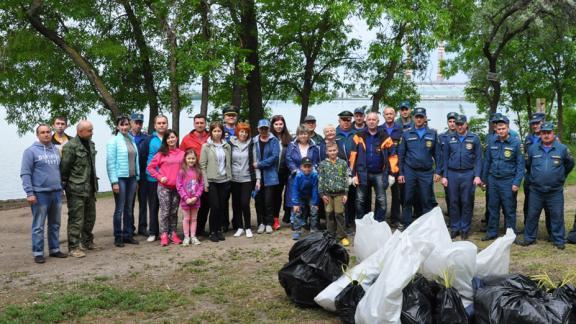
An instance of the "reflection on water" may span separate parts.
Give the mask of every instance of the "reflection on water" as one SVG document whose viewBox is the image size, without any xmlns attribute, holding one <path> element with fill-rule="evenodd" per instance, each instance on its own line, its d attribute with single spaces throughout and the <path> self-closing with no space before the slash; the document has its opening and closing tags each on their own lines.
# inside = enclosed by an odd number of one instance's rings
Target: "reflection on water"
<svg viewBox="0 0 576 324">
<path fill-rule="evenodd" d="M 3 174 L 0 186 L 0 200 L 25 197 L 20 180 L 20 164 L 23 151 L 36 140 L 35 134 L 29 133 L 20 138 L 16 134 L 16 127 L 5 122 L 5 110 L 0 110 L 0 135 L 4 140 L 0 150 L 0 169 Z M 98 152 L 96 163 L 99 179 L 99 187 L 101 191 L 110 191 L 111 187 L 106 172 L 105 148 L 107 140 L 112 136 L 111 131 L 105 122 L 105 118 L 94 113 L 88 117 L 94 124 L 94 141 Z M 429 125 L 441 131 L 445 129 L 445 118 L 448 112 L 457 111 L 462 107 L 463 111 L 470 116 L 475 114 L 475 105 L 464 101 L 444 100 L 425 100 L 418 104 L 428 110 Z M 314 115 L 317 120 L 319 134 L 325 125 L 331 123 L 337 125 L 337 114 L 343 110 L 348 110 L 352 111 L 357 107 L 365 105 L 370 106 L 371 101 L 367 99 L 360 99 L 356 100 L 338 100 L 313 106 L 309 110 L 309 114 Z M 295 132 L 300 116 L 299 106 L 293 103 L 277 101 L 270 101 L 269 105 L 273 113 L 283 115 L 291 132 Z M 180 129 L 183 134 L 187 133 L 193 126 L 191 117 L 197 110 L 192 114 L 182 113 Z M 75 136 L 75 127 L 70 127 L 67 133 Z M 196 101 L 192 104 L 195 109 L 200 106 L 200 102 Z"/>
</svg>

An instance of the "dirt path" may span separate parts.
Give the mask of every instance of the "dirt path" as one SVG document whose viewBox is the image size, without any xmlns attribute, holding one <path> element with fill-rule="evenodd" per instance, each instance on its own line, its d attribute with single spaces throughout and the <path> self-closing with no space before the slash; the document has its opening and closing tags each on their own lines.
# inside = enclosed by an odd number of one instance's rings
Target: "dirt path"
<svg viewBox="0 0 576 324">
<path fill-rule="evenodd" d="M 103 248 L 99 251 L 89 251 L 87 257 L 80 259 L 69 258 L 65 259 L 48 258 L 45 264 L 37 265 L 32 260 L 30 235 L 31 213 L 29 208 L 21 208 L 0 212 L 1 221 L 0 250 L 0 306 L 13 298 L 10 293 L 13 289 L 26 290 L 40 284 L 49 284 L 57 281 L 62 283 L 101 277 L 120 278 L 134 272 L 145 273 L 152 276 L 170 267 L 175 267 L 176 261 L 183 261 L 193 260 L 207 253 L 222 254 L 233 248 L 260 249 L 273 247 L 287 253 L 293 242 L 290 238 L 290 230 L 286 228 L 272 234 L 256 234 L 251 240 L 245 237 L 234 238 L 231 232 L 227 233 L 226 241 L 217 244 L 204 240 L 200 246 L 177 246 L 161 247 L 158 242 L 151 243 L 145 242 L 145 238 L 140 236 L 136 237 L 142 244 L 135 246 L 128 245 L 122 249 L 113 246 L 112 217 L 114 204 L 112 198 L 104 198 L 97 201 L 97 220 L 94 232 L 96 244 Z M 566 215 L 572 220 L 576 206 L 576 186 L 571 186 L 566 192 Z M 63 206 L 62 211 L 61 246 L 63 251 L 67 252 L 66 236 L 67 208 Z M 478 221 L 484 210 L 484 199 L 477 199 L 475 211 L 475 231 L 478 227 Z M 520 216 L 522 208 L 522 193 L 519 197 L 518 210 Z M 481 233 L 475 233 L 474 240 L 479 241 Z M 440 197 L 441 206 L 444 200 Z"/>
</svg>

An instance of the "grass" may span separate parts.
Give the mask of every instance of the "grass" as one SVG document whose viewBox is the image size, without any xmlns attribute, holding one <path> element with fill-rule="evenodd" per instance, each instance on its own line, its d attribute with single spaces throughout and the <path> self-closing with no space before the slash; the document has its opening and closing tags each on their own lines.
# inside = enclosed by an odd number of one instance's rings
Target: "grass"
<svg viewBox="0 0 576 324">
<path fill-rule="evenodd" d="M 140 313 L 155 313 L 164 311 L 171 307 L 179 305 L 179 292 L 157 289 L 149 291 L 119 288 L 101 283 L 76 284 L 70 289 L 64 289 L 55 293 L 42 293 L 37 300 L 28 304 L 7 306 L 0 315 L 0 323 L 40 323 L 79 320 L 86 316 L 108 316 L 119 313 L 135 314 Z"/>
</svg>

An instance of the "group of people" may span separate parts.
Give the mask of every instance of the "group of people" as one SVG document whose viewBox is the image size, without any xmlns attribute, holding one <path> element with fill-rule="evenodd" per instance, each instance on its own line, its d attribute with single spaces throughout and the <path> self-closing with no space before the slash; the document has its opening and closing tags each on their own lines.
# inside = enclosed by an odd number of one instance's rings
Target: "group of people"
<svg viewBox="0 0 576 324">
<path fill-rule="evenodd" d="M 391 193 L 390 224 L 402 231 L 416 218 L 438 205 L 432 185 L 438 181 L 444 186 L 451 236 L 467 239 L 471 230 L 475 187 L 487 188 L 486 241 L 498 236 L 500 210 L 504 213 L 505 226 L 516 230 L 516 195 L 524 178 L 524 238 L 519 245 L 535 244 L 540 212 L 545 209 L 547 229 L 555 246 L 563 250 L 565 242 L 563 191 L 564 180 L 575 165 L 568 148 L 558 141 L 553 126 L 538 112 L 530 122 L 532 132 L 521 145 L 517 134 L 510 130 L 508 117 L 498 113 L 491 116 L 492 129 L 483 146 L 478 135 L 469 131 L 466 116 L 455 113 L 447 114 L 447 130 L 442 133 L 428 127 L 426 109 L 403 102 L 399 107 L 399 118 L 393 106 L 383 109 L 383 124 L 377 112 L 366 112 L 364 107 L 338 113 L 338 125 L 325 125 L 322 136 L 316 132 L 316 118 L 307 115 L 292 137 L 282 115 L 258 121 L 255 133 L 248 123 L 237 122 L 238 110 L 232 106 L 223 109 L 223 121 L 212 121 L 208 127 L 204 115 L 194 115 L 192 130 L 182 138 L 173 130 L 169 129 L 167 116 L 159 115 L 154 118 L 154 130 L 149 134 L 142 132 L 143 115 L 137 113 L 117 118 L 114 136 L 107 142 L 106 157 L 107 173 L 114 193 L 115 207 L 113 217 L 114 245 L 139 244 L 134 235 L 146 236 L 149 243 L 158 240 L 163 247 L 169 244 L 200 244 L 199 236 L 207 236 L 211 242 L 223 241 L 228 230 L 235 230 L 234 237 L 253 237 L 250 201 L 255 200 L 257 233 L 272 233 L 283 225 L 292 227 L 292 239 L 299 240 L 305 228 L 313 232 L 325 226 L 345 246 L 349 244 L 348 235 L 354 231 L 354 220 L 373 210 L 375 220 L 385 221 L 387 213 L 387 190 Z M 32 237 L 35 262 L 44 263 L 44 223 L 48 222 L 49 255 L 53 257 L 84 257 L 87 250 L 97 249 L 92 233 L 96 215 L 95 198 L 98 188 L 95 164 L 96 152 L 92 139 L 93 125 L 88 121 L 78 122 L 76 138 L 64 133 L 67 126 L 67 118 L 57 117 L 52 126 L 42 124 L 35 129 L 38 141 L 24 152 L 20 177 L 33 213 Z M 68 254 L 61 253 L 59 245 L 60 210 L 63 190 L 66 195 L 68 207 Z M 177 232 L 179 208 L 182 212 L 183 241 Z M 134 219 L 135 200 L 139 203 L 138 228 Z M 576 244 L 576 229 L 566 239 Z M 232 218 L 228 217 L 230 195 L 232 199 Z M 372 190 L 375 200 L 372 209 Z"/>
</svg>

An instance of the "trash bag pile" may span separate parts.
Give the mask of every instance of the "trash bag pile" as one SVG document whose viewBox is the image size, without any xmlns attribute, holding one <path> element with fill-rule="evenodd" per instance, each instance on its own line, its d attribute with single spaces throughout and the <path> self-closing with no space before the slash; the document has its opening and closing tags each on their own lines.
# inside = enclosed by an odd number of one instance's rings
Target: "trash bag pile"
<svg viewBox="0 0 576 324">
<path fill-rule="evenodd" d="M 279 271 L 278 276 L 280 283 L 288 296 L 295 304 L 302 306 L 317 306 L 314 301 L 314 297 L 342 275 L 343 266 L 347 266 L 349 262 L 349 255 L 345 248 L 338 244 L 334 236 L 327 232 L 317 232 L 308 236 L 294 245 L 289 254 L 289 262 Z"/>
<path fill-rule="evenodd" d="M 354 249 L 359 263 L 343 272 L 342 265 L 348 265 L 348 254 L 329 234 L 315 233 L 296 243 L 290 251 L 289 261 L 279 272 L 280 281 L 290 299 L 299 306 L 319 306 L 328 311 L 336 312 L 344 323 L 552 323 L 576 323 L 576 291 L 573 285 L 576 281 L 576 277 L 546 291 L 534 280 L 518 275 L 509 275 L 510 249 L 516 237 L 510 228 L 503 237 L 499 238 L 479 253 L 476 245 L 467 241 L 452 242 L 440 208 L 436 208 L 420 217 L 402 232 L 398 231 L 392 232 L 386 223 L 375 222 L 371 213 L 356 221 L 357 231 L 354 240 Z"/>
</svg>

